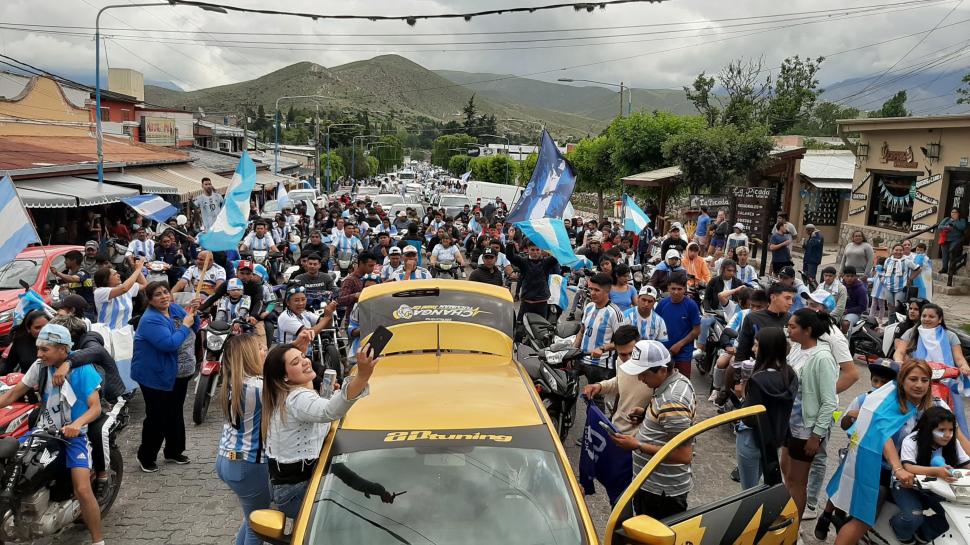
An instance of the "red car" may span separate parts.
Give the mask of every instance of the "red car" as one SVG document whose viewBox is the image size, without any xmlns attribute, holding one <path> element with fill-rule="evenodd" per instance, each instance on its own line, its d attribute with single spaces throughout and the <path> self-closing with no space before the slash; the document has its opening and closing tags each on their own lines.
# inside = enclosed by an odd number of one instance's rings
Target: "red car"
<svg viewBox="0 0 970 545">
<path fill-rule="evenodd" d="M 15 309 L 19 301 L 18 295 L 24 293 L 24 289 L 20 284 L 20 280 L 24 280 L 49 303 L 54 277 L 49 270 L 52 265 L 58 270 L 63 270 L 65 266 L 64 254 L 74 250 L 83 252 L 83 247 L 74 245 L 32 246 L 21 252 L 14 261 L 0 267 L 0 352 L 9 345 Z"/>
</svg>

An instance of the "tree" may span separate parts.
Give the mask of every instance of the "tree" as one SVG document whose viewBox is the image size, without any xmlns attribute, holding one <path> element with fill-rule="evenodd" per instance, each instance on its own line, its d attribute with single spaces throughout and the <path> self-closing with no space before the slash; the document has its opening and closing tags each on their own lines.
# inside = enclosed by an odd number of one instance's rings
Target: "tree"
<svg viewBox="0 0 970 545">
<path fill-rule="evenodd" d="M 715 77 L 706 77 L 703 71 L 695 80 L 691 88 L 683 87 L 687 99 L 694 104 L 699 113 L 703 116 L 709 127 L 713 127 L 719 122 L 721 114 L 721 110 L 717 105 L 712 103 L 713 96 L 712 91 L 715 84 Z"/>
<path fill-rule="evenodd" d="M 683 178 L 692 193 L 699 193 L 708 188 L 711 193 L 718 193 L 730 182 L 740 182 L 764 163 L 774 145 L 763 127 L 757 127 L 743 131 L 734 125 L 719 125 L 672 136 L 663 146 L 665 156 L 680 167 Z"/>
<path fill-rule="evenodd" d="M 477 111 L 474 102 L 475 96 L 474 92 L 470 97 L 467 104 L 463 107 L 462 112 L 464 116 L 464 127 L 467 133 L 472 134 L 474 133 L 476 126 L 476 117 Z"/>
<path fill-rule="evenodd" d="M 811 114 L 818 96 L 822 92 L 818 88 L 819 82 L 815 77 L 824 58 L 819 56 L 816 60 L 807 59 L 803 60 L 798 55 L 784 59 L 779 74 L 775 81 L 773 94 L 767 106 L 766 119 L 770 134 L 783 134 L 789 129 L 798 123 L 807 119 Z"/>
<path fill-rule="evenodd" d="M 970 74 L 967 74 L 962 78 L 961 83 L 964 85 L 956 91 L 959 97 L 957 101 L 958 104 L 970 104 Z"/>
<path fill-rule="evenodd" d="M 380 164 L 377 158 L 372 156 L 368 156 L 365 158 L 366 162 L 366 171 L 368 177 L 376 175 L 380 173 Z"/>
<path fill-rule="evenodd" d="M 626 117 L 615 119 L 605 133 L 613 143 L 609 160 L 619 176 L 624 176 L 668 166 L 662 147 L 665 141 L 673 135 L 700 129 L 706 125 L 704 119 L 698 116 L 680 116 L 664 112 L 654 113 L 638 112 Z"/>
<path fill-rule="evenodd" d="M 572 151 L 568 153 L 566 157 L 577 173 L 577 185 L 580 190 L 597 193 L 597 217 L 603 217 L 604 209 L 604 193 L 616 187 L 617 171 L 611 158 L 615 152 L 614 143 L 609 136 L 603 135 L 581 140 Z"/>
<path fill-rule="evenodd" d="M 448 168 L 450 158 L 455 155 L 464 154 L 460 149 L 468 146 L 477 142 L 476 138 L 467 134 L 460 133 L 458 134 L 446 135 L 436 138 L 432 145 L 432 153 L 431 162 L 436 166 L 443 168 Z"/>
<path fill-rule="evenodd" d="M 382 171 L 386 172 L 402 165 L 404 156 L 403 147 L 397 137 L 392 135 L 382 137 L 379 141 L 379 146 L 375 148 L 373 155 L 378 159 Z"/>
<path fill-rule="evenodd" d="M 905 90 L 901 90 L 895 95 L 884 103 L 880 110 L 869 112 L 868 117 L 873 118 L 903 117 L 907 117 L 911 115 L 906 109 L 905 104 L 907 100 L 907 94 Z"/>
<path fill-rule="evenodd" d="M 290 105 L 286 115 L 286 122 L 288 126 L 296 121 L 296 114 L 294 106 Z"/>
<path fill-rule="evenodd" d="M 329 154 L 325 153 L 321 154 L 320 162 L 322 175 L 326 180 L 326 172 L 329 156 L 330 178 L 331 180 L 345 176 L 346 172 L 344 164 L 339 154 L 335 150 L 331 150 Z"/>
<path fill-rule="evenodd" d="M 759 123 L 762 119 L 771 91 L 771 79 L 770 72 L 763 81 L 760 74 L 765 71 L 763 57 L 756 61 L 751 59 L 746 62 L 740 59 L 731 62 L 719 73 L 719 81 L 726 91 L 728 98 L 727 105 L 723 107 L 721 123 L 726 125 L 731 124 L 736 125 L 743 130 L 747 129 Z"/>
<path fill-rule="evenodd" d="M 472 157 L 462 154 L 459 155 L 455 155 L 450 158 L 448 165 L 448 170 L 452 175 L 457 177 L 462 175 L 469 170 L 469 163 Z"/>
<path fill-rule="evenodd" d="M 808 136 L 833 136 L 837 134 L 837 119 L 854 119 L 860 117 L 860 109 L 851 107 L 843 107 L 837 104 L 829 102 L 822 102 L 815 107 L 808 119 L 802 121 L 790 128 L 790 133 Z"/>
</svg>

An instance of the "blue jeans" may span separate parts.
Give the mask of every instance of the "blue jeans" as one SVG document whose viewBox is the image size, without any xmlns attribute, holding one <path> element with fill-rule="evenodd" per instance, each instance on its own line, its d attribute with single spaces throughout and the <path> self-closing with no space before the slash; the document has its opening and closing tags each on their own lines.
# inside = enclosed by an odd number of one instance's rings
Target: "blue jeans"
<svg viewBox="0 0 970 545">
<path fill-rule="evenodd" d="M 300 483 L 292 484 L 272 485 L 272 498 L 278 509 L 285 514 L 288 518 L 295 519 L 298 515 L 306 493 L 309 484 L 309 480 Z"/>
<path fill-rule="evenodd" d="M 746 428 L 737 432 L 736 437 L 736 445 L 737 461 L 740 479 L 740 483 L 743 491 L 757 486 L 762 476 L 761 461 L 761 450 L 758 444 L 755 434 L 755 430 L 750 428 Z"/>
<path fill-rule="evenodd" d="M 716 316 L 701 315 L 700 333 L 697 341 L 701 347 L 706 349 L 706 346 L 711 327 L 717 320 Z"/>
<path fill-rule="evenodd" d="M 824 440 L 820 443 L 819 448 L 812 462 L 807 486 L 806 505 L 814 507 L 819 506 L 819 495 L 824 484 L 825 478 L 827 458 L 826 448 L 829 442 L 830 430 Z"/>
<path fill-rule="evenodd" d="M 232 461 L 222 456 L 217 456 L 216 465 L 216 473 L 238 497 L 244 514 L 244 520 L 236 536 L 236 545 L 258 545 L 264 542 L 249 528 L 249 516 L 252 511 L 269 508 L 271 501 L 268 469 L 266 463 L 253 463 L 242 461 Z"/>
<path fill-rule="evenodd" d="M 900 541 L 908 541 L 916 535 L 928 542 L 932 541 L 947 531 L 949 527 L 942 507 L 938 498 L 932 494 L 925 493 L 919 490 L 893 487 L 891 493 L 896 504 L 900 511 L 890 519 L 890 525 Z M 928 517 L 923 514 L 924 509 L 928 507 L 934 511 L 934 515 Z"/>
</svg>

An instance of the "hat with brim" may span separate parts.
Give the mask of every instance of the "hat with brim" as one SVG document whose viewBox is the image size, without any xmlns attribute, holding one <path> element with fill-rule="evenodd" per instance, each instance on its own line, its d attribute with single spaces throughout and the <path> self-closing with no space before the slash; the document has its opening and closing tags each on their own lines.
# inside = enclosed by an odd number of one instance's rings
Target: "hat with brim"
<svg viewBox="0 0 970 545">
<path fill-rule="evenodd" d="M 894 367 L 895 363 L 890 360 L 880 360 L 874 363 L 869 363 L 868 367 L 871 375 L 879 376 L 888 382 L 896 379 L 899 371 Z"/>
<path fill-rule="evenodd" d="M 822 289 L 818 289 L 809 294 L 810 293 L 801 292 L 801 297 L 807 302 L 811 301 L 821 305 L 824 305 L 828 312 L 832 312 L 835 308 L 836 304 L 835 298 L 828 292 Z"/>
<path fill-rule="evenodd" d="M 671 360 L 671 356 L 668 350 L 661 342 L 654 340 L 641 340 L 636 343 L 630 359 L 620 365 L 620 370 L 629 375 L 638 375 L 643 372 L 653 368 L 666 367 Z"/>
</svg>

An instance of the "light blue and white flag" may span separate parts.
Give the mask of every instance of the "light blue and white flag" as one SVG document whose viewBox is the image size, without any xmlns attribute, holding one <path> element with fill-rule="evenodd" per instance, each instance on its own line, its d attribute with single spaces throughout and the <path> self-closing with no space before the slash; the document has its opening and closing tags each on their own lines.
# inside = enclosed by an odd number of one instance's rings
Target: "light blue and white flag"
<svg viewBox="0 0 970 545">
<path fill-rule="evenodd" d="M 567 204 L 562 215 L 562 219 L 566 220 L 570 220 L 576 216 L 574 207 L 571 202 L 567 202 Z"/>
<path fill-rule="evenodd" d="M 5 176 L 0 182 L 0 224 L 0 266 L 12 262 L 20 252 L 30 244 L 41 242 L 33 223 L 17 193 L 15 185 L 9 176 Z"/>
<path fill-rule="evenodd" d="M 288 205 L 292 206 L 291 198 L 290 200 L 284 184 L 282 182 L 278 183 L 277 200 L 277 210 L 283 210 L 284 206 Z"/>
<path fill-rule="evenodd" d="M 570 243 L 563 220 L 558 218 L 539 218 L 530 220 L 515 222 L 516 227 L 521 230 L 523 235 L 541 249 L 547 251 L 555 257 L 560 265 L 576 269 L 594 266 L 587 258 L 575 254 Z"/>
<path fill-rule="evenodd" d="M 460 179 L 462 183 L 467 183 L 467 182 L 471 175 L 471 171 L 468 171 L 461 176 Z"/>
<path fill-rule="evenodd" d="M 569 295 L 571 291 L 574 295 L 578 290 L 578 286 L 570 286 L 566 277 L 556 274 L 549 275 L 548 285 L 550 292 L 550 296 L 546 303 L 557 306 L 562 310 L 566 310 L 569 305 Z"/>
<path fill-rule="evenodd" d="M 16 328 L 30 312 L 37 310 L 43 310 L 50 316 L 54 316 L 57 312 L 46 303 L 41 295 L 31 288 L 24 293 L 18 295 L 19 300 L 17 305 L 14 310 L 14 316 L 13 327 Z"/>
<path fill-rule="evenodd" d="M 146 194 L 125 198 L 121 200 L 140 215 L 160 223 L 163 223 L 173 216 L 178 213 L 178 209 L 174 206 L 166 201 L 161 197 L 151 194 Z"/>
<path fill-rule="evenodd" d="M 199 236 L 200 245 L 205 249 L 213 251 L 222 251 L 235 250 L 243 236 L 248 222 L 250 197 L 256 181 L 256 172 L 255 165 L 248 153 L 244 151 L 225 195 L 225 203 L 211 227 L 204 233 Z"/>
<path fill-rule="evenodd" d="M 509 213 L 506 220 L 510 223 L 539 218 L 558 218 L 562 217 L 574 189 L 576 180 L 575 172 L 559 151 L 549 133 L 543 130 L 539 156 L 531 178 L 521 197 Z"/>
<path fill-rule="evenodd" d="M 900 411 L 896 383 L 893 381 L 868 394 L 861 406 L 857 420 L 848 431 L 850 435 L 848 453 L 832 478 L 827 488 L 829 498 L 835 506 L 870 526 L 875 526 L 880 483 L 879 477 L 885 443 L 896 433 L 909 418 L 916 417 L 916 407 L 907 402 L 907 412 Z"/>
<path fill-rule="evenodd" d="M 641 209 L 629 195 L 624 195 L 623 199 L 624 205 L 624 229 L 638 235 L 651 221 L 647 214 Z"/>
</svg>

